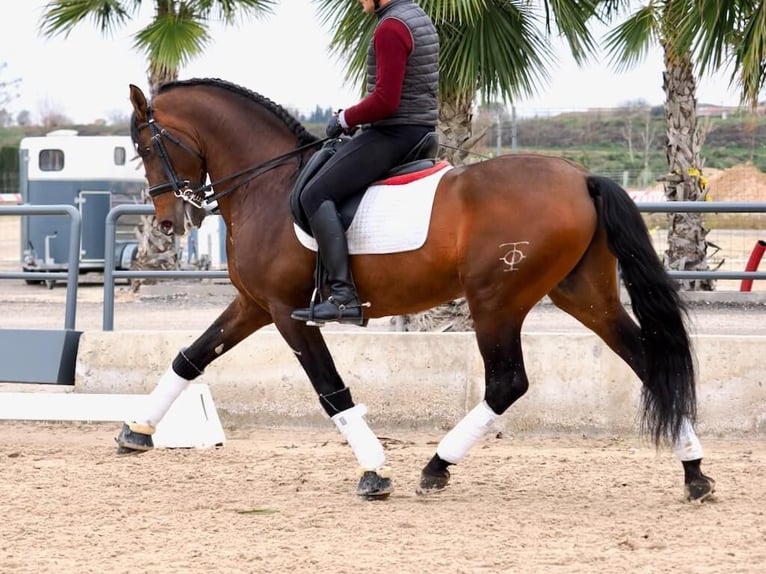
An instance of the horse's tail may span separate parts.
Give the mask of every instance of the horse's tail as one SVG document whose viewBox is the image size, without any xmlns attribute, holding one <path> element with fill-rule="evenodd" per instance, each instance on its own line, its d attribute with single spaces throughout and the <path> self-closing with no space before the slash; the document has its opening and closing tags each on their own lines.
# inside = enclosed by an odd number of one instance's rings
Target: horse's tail
<svg viewBox="0 0 766 574">
<path fill-rule="evenodd" d="M 658 447 L 665 437 L 676 439 L 685 416 L 693 423 L 696 417 L 695 367 L 686 325 L 687 309 L 680 297 L 675 284 L 664 268 L 652 244 L 648 230 L 639 210 L 625 190 L 608 178 L 590 175 L 587 179 L 587 187 L 600 211 L 600 223 L 605 229 L 609 249 L 617 258 L 622 279 L 630 298 L 633 312 L 640 326 L 644 361 L 641 428 L 642 432 L 650 434 Z"/>
</svg>

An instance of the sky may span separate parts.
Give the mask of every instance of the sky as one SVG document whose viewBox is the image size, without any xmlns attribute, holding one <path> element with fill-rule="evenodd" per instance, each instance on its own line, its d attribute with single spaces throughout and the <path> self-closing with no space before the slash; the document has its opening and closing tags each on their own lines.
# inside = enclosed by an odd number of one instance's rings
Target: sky
<svg viewBox="0 0 766 574">
<path fill-rule="evenodd" d="M 36 122 L 47 110 L 61 113 L 76 123 L 90 123 L 100 119 L 110 120 L 128 116 L 130 109 L 128 84 L 133 83 L 148 92 L 145 58 L 132 45 L 132 35 L 151 20 L 153 3 L 147 1 L 135 21 L 105 37 L 90 22 L 85 22 L 66 37 L 44 38 L 39 32 L 40 17 L 48 0 L 0 0 L 0 13 L 7 15 L 0 22 L 0 66 L 0 82 L 20 78 L 19 96 L 6 106 L 13 116 L 23 110 L 29 111 Z M 212 25 L 212 40 L 204 56 L 192 61 L 180 71 L 179 78 L 214 77 L 234 82 L 270 98 L 285 107 L 308 115 L 316 108 L 343 108 L 358 102 L 359 87 L 344 83 L 343 65 L 327 50 L 332 32 L 323 27 L 310 0 L 282 0 L 272 16 L 262 19 L 245 21 L 234 27 L 225 27 L 217 22 Z M 516 102 L 516 112 L 521 115 L 549 114 L 569 110 L 616 106 L 641 99 L 652 105 L 661 105 L 664 100 L 662 88 L 662 56 L 659 49 L 651 51 L 641 65 L 628 72 L 616 73 L 605 62 L 594 61 L 582 69 L 577 66 L 560 43 L 553 40 L 560 61 L 550 70 L 551 82 L 540 86 L 537 96 Z M 722 73 L 698 82 L 698 103 L 738 105 L 738 93 L 728 88 L 728 75 Z"/>
</svg>

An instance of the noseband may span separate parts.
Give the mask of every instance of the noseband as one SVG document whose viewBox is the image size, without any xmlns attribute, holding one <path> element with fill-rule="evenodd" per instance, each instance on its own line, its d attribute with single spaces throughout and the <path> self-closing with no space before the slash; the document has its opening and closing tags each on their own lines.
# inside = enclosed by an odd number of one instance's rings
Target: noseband
<svg viewBox="0 0 766 574">
<path fill-rule="evenodd" d="M 148 110 L 148 121 L 137 128 L 138 132 L 145 127 L 149 127 L 152 133 L 151 140 L 161 159 L 162 164 L 169 181 L 149 188 L 148 195 L 153 198 L 170 191 L 177 197 L 198 208 L 203 208 L 205 201 L 205 186 L 194 189 L 190 188 L 190 179 L 180 179 L 176 173 L 163 142 L 163 137 L 196 156 L 204 162 L 204 158 L 201 154 L 168 131 L 157 124 L 153 116 L 151 106 Z"/>
<path fill-rule="evenodd" d="M 153 110 L 150 105 L 147 111 L 148 120 L 144 123 L 137 126 L 137 133 L 147 127 L 151 130 L 151 135 L 152 144 L 157 151 L 167 177 L 168 181 L 157 185 L 151 186 L 148 191 L 149 196 L 153 198 L 171 191 L 179 198 L 198 208 L 203 208 L 206 203 L 212 203 L 234 191 L 239 187 L 261 175 L 285 163 L 291 158 L 312 147 L 319 147 L 330 138 L 326 138 L 302 146 L 260 164 L 243 169 L 211 183 L 194 188 L 190 188 L 190 180 L 179 178 L 174 168 L 162 139 L 164 138 L 200 159 L 205 165 L 205 159 L 203 155 L 158 124 L 153 115 Z M 248 176 L 223 191 L 208 196 L 208 192 L 214 189 L 216 185 L 229 181 L 244 175 Z M 301 161 L 299 169 L 303 166 Z"/>
</svg>

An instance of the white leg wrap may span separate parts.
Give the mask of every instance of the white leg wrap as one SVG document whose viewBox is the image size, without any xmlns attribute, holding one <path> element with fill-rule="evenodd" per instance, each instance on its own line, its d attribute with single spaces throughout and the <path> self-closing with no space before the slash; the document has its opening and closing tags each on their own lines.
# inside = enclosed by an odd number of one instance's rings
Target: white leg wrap
<svg viewBox="0 0 766 574">
<path fill-rule="evenodd" d="M 364 405 L 360 404 L 334 415 L 332 419 L 341 433 L 349 444 L 359 464 L 363 469 L 373 470 L 385 465 L 385 453 L 382 445 L 376 436 L 369 427 L 363 416 L 368 412 Z"/>
<path fill-rule="evenodd" d="M 175 400 L 188 386 L 190 382 L 177 375 L 170 366 L 147 398 L 143 413 L 137 418 L 126 423 L 132 431 L 147 434 L 153 434 L 157 425 L 168 411 Z"/>
<path fill-rule="evenodd" d="M 689 420 L 685 418 L 681 426 L 678 440 L 673 442 L 672 449 L 673 453 L 680 462 L 694 460 L 703 458 L 703 451 L 699 440 Z"/>
<path fill-rule="evenodd" d="M 455 464 L 461 461 L 473 445 L 487 433 L 491 425 L 499 416 L 487 405 L 486 401 L 482 401 L 467 414 L 440 442 L 436 451 L 437 455 L 446 462 Z"/>
</svg>

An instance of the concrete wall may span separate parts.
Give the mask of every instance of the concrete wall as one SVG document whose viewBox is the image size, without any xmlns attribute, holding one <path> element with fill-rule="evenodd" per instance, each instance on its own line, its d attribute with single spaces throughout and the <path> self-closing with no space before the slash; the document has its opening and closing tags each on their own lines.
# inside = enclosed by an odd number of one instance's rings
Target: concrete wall
<svg viewBox="0 0 766 574">
<path fill-rule="evenodd" d="M 325 332 L 337 366 L 357 401 L 368 405 L 370 424 L 377 429 L 446 430 L 452 426 L 483 396 L 483 367 L 472 333 Z M 619 434 L 636 433 L 640 384 L 632 371 L 593 334 L 524 334 L 525 362 L 530 380 L 530 391 L 499 420 L 498 431 L 521 432 Z M 223 424 L 229 428 L 259 425 L 326 426 L 330 425 L 303 371 L 287 346 L 276 332 L 259 332 L 210 365 L 197 382 L 208 383 Z M 710 436 L 766 437 L 766 362 L 764 355 L 766 336 L 696 336 L 694 341 L 699 363 L 699 433 Z M 80 339 L 74 391 L 90 393 L 148 393 L 180 349 L 190 344 L 198 333 L 171 331 L 84 332 Z"/>
</svg>

